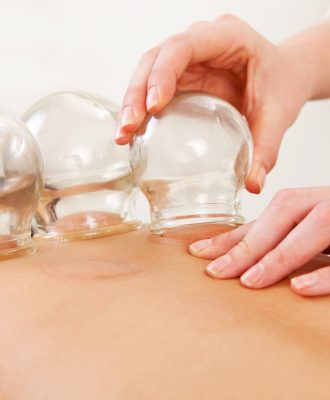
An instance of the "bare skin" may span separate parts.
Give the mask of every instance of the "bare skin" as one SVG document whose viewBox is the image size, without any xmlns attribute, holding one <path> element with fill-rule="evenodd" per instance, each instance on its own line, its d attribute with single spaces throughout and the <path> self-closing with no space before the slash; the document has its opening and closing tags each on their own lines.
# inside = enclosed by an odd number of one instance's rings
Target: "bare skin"
<svg viewBox="0 0 330 400">
<path fill-rule="evenodd" d="M 205 274 L 206 260 L 188 256 L 188 244 L 200 237 L 193 231 L 173 237 L 156 237 L 144 229 L 126 234 L 90 240 L 64 243 L 52 242 L 40 242 L 38 253 L 33 256 L 2 261 L 0 276 L 0 317 L 2 322 L 0 333 L 0 395 L 1 399 L 20 400 L 95 399 L 99 400 L 174 399 L 217 399 L 221 398 L 244 399 L 274 398 L 327 399 L 330 388 L 328 377 L 330 353 L 330 319 L 324 317 L 329 312 L 330 298 L 319 298 L 312 302 L 292 293 L 287 279 L 264 291 L 243 290 L 238 280 L 215 281 Z M 305 269 L 316 268 L 323 264 L 319 258 L 308 265 Z M 207 234 L 216 235 L 214 229 Z"/>
<path fill-rule="evenodd" d="M 242 20 L 232 15 L 223 15 L 214 20 L 195 23 L 185 31 L 171 37 L 146 53 L 141 59 L 129 83 L 123 102 L 117 135 L 117 144 L 127 144 L 147 113 L 157 112 L 167 105 L 177 90 L 200 90 L 218 95 L 233 104 L 246 116 L 252 132 L 254 144 L 254 157 L 252 170 L 246 180 L 246 189 L 256 194 L 262 190 L 267 175 L 275 165 L 282 138 L 288 128 L 296 119 L 302 107 L 308 100 L 330 98 L 330 17 L 277 45 L 270 42 Z M 257 289 L 271 285 L 301 266 L 319 252 L 330 246 L 330 186 L 320 188 L 296 189 L 285 189 L 275 195 L 273 201 L 253 224 L 240 228 L 234 237 L 215 237 L 211 240 L 197 243 L 189 248 L 192 255 L 214 260 L 206 269 L 213 278 L 225 279 L 238 276 L 246 287 Z M 304 296 L 330 295 L 330 261 L 327 266 L 314 273 L 292 280 L 292 290 Z M 270 225 L 280 227 L 279 231 L 269 229 Z"/>
<path fill-rule="evenodd" d="M 270 204 L 255 222 L 240 227 L 233 232 L 216 236 L 211 239 L 205 239 L 190 245 L 190 251 L 194 256 L 215 260 L 207 266 L 207 271 L 210 276 L 223 279 L 240 277 L 242 284 L 250 288 L 261 288 L 269 286 L 296 270 L 330 245 L 330 187 L 321 187 L 317 188 L 308 188 L 284 190 L 276 195 Z M 330 295 L 330 256 L 327 264 L 318 270 L 298 276 L 291 280 L 292 289 L 297 293 L 306 296 Z"/>
</svg>

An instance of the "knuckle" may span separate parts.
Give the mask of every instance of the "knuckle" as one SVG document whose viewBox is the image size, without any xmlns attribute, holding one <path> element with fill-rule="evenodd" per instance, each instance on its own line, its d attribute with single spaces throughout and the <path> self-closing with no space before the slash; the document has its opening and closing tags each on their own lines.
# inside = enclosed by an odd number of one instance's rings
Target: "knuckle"
<svg viewBox="0 0 330 400">
<path fill-rule="evenodd" d="M 191 24 L 188 28 L 188 31 L 195 30 L 197 30 L 201 28 L 206 27 L 204 26 L 210 22 L 206 21 L 195 21 L 195 22 Z"/>
<path fill-rule="evenodd" d="M 251 256 L 253 253 L 253 251 L 250 245 L 246 239 L 243 239 L 235 246 L 234 251 L 236 251 L 245 256 Z"/>
<path fill-rule="evenodd" d="M 315 224 L 319 227 L 325 227 L 330 225 L 330 201 L 325 201 L 318 204 L 314 207 L 313 214 L 313 219 Z"/>
<path fill-rule="evenodd" d="M 171 36 L 167 39 L 166 40 L 164 44 L 165 46 L 174 47 L 179 46 L 177 45 L 182 45 L 185 41 L 184 34 L 180 33 L 182 34 L 178 34 Z"/>
<path fill-rule="evenodd" d="M 149 88 L 155 85 L 159 85 L 162 86 L 162 92 L 163 96 L 167 96 L 170 89 L 173 85 L 175 86 L 177 79 L 177 75 L 175 69 L 170 64 L 160 63 L 154 66 L 148 78 L 147 83 L 147 87 Z"/>
<path fill-rule="evenodd" d="M 280 243 L 269 255 L 266 259 L 266 265 L 269 265 L 276 268 L 279 265 L 284 266 L 286 265 L 289 258 L 291 258 L 291 253 L 290 249 L 286 247 L 284 243 Z"/>
<path fill-rule="evenodd" d="M 216 19 L 216 21 L 221 22 L 229 23 L 234 24 L 241 24 L 242 22 L 242 20 L 238 17 L 230 13 L 226 13 L 219 15 Z"/>
<path fill-rule="evenodd" d="M 222 243 L 230 244 L 234 242 L 234 240 L 233 236 L 232 231 L 229 231 L 224 233 L 220 235 L 218 235 L 216 236 L 211 239 L 211 243 L 217 245 L 221 242 Z"/>
<path fill-rule="evenodd" d="M 140 63 L 144 63 L 147 62 L 152 59 L 157 55 L 159 51 L 159 47 L 158 46 L 150 49 L 143 54 L 140 60 Z"/>
</svg>

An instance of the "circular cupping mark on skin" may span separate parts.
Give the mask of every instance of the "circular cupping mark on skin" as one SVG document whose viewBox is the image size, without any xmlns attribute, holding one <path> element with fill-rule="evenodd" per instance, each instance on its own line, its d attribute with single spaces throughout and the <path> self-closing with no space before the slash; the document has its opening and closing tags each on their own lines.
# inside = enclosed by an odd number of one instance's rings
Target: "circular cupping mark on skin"
<svg viewBox="0 0 330 400">
<path fill-rule="evenodd" d="M 48 275 L 64 281 L 85 281 L 94 280 L 103 281 L 107 280 L 120 281 L 134 278 L 138 276 L 147 274 L 151 269 L 141 260 L 126 260 L 124 254 L 119 258 L 118 256 L 112 257 L 110 253 L 108 256 L 83 257 L 83 256 L 78 257 L 72 256 L 65 259 L 62 257 L 56 257 L 56 258 L 41 262 L 41 267 Z"/>
</svg>

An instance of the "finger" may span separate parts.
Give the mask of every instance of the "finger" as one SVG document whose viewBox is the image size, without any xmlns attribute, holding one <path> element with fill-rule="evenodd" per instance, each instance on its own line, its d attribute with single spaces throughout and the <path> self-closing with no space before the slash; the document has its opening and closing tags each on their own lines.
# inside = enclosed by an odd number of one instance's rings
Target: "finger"
<svg viewBox="0 0 330 400">
<path fill-rule="evenodd" d="M 293 271 L 300 267 L 328 246 L 330 239 L 330 200 L 317 204 L 301 223 L 294 228 L 278 246 L 264 257 L 241 277 L 241 282 L 246 286 L 256 288 L 262 288 L 273 284 L 288 275 Z"/>
<path fill-rule="evenodd" d="M 148 92 L 146 102 L 146 106 L 148 111 L 153 113 L 159 111 L 168 104 L 173 97 L 176 90 L 177 81 L 178 81 L 189 64 L 193 55 L 192 49 L 189 45 L 186 35 L 182 34 L 178 34 L 168 39 L 163 45 L 150 73 L 148 80 Z"/>
<path fill-rule="evenodd" d="M 243 112 L 243 98 L 242 94 L 244 90 L 244 86 L 241 80 L 233 72 L 218 68 L 216 69 L 211 69 L 201 65 L 202 64 L 187 66 L 187 68 L 177 83 L 177 90 L 184 91 L 201 91 L 216 95 L 228 102 L 241 112 Z"/>
<path fill-rule="evenodd" d="M 330 266 L 328 266 L 312 272 L 307 274 L 302 275 L 291 279 L 291 286 L 294 292 L 301 295 L 306 296 L 311 296 L 330 295 Z"/>
<path fill-rule="evenodd" d="M 214 237 L 209 239 L 201 240 L 191 244 L 189 247 L 189 252 L 194 256 L 206 259 L 214 259 L 222 255 L 226 254 L 229 250 L 240 242 L 245 236 L 251 226 L 252 222 L 251 222 L 237 228 Z"/>
<path fill-rule="evenodd" d="M 310 211 L 318 201 L 327 200 L 329 197 L 329 189 L 325 188 L 287 189 L 281 191 L 276 194 L 270 204 L 261 215 L 253 224 L 244 238 L 225 255 L 215 260 L 207 266 L 207 273 L 213 277 L 222 278 L 230 278 L 239 276 L 277 246 L 299 221 L 301 221 Z"/>
<path fill-rule="evenodd" d="M 150 72 L 159 52 L 159 48 L 155 48 L 148 51 L 141 59 L 130 81 L 124 97 L 122 107 L 118 117 L 119 122 L 116 134 L 116 142 L 119 144 L 127 144 L 130 139 L 130 133 L 134 132 L 141 124 L 147 113 L 146 106 L 147 83 Z"/>
<path fill-rule="evenodd" d="M 267 174 L 272 170 L 276 162 L 281 143 L 286 128 L 280 126 L 279 123 L 282 119 L 276 112 L 274 106 L 271 110 L 255 110 L 256 118 L 250 118 L 249 123 L 253 138 L 254 148 L 253 164 L 250 172 L 245 182 L 246 189 L 250 192 L 257 194 L 261 192 L 265 184 Z"/>
<path fill-rule="evenodd" d="M 195 24 L 185 32 L 171 37 L 163 45 L 151 72 L 148 81 L 147 109 L 151 112 L 156 112 L 161 110 L 171 99 L 175 92 L 177 83 L 181 78 L 188 66 L 200 63 L 207 62 L 215 68 L 230 69 L 241 58 L 245 59 L 254 50 L 253 39 L 255 32 L 246 24 L 235 16 L 225 15 L 215 21 L 209 22 L 202 22 Z"/>
</svg>

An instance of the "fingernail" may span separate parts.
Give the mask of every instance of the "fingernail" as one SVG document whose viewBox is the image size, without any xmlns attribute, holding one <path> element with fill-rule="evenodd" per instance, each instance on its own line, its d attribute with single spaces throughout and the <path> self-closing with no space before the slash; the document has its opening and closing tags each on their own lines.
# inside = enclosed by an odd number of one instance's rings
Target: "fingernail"
<svg viewBox="0 0 330 400">
<path fill-rule="evenodd" d="M 189 250 L 192 252 L 198 252 L 204 250 L 209 247 L 210 247 L 212 242 L 211 239 L 204 239 L 206 240 L 201 240 L 193 243 L 189 246 Z"/>
<path fill-rule="evenodd" d="M 266 171 L 264 167 L 260 167 L 258 171 L 257 178 L 258 184 L 261 192 L 265 184 L 266 176 Z"/>
<path fill-rule="evenodd" d="M 220 277 L 223 271 L 228 268 L 231 264 L 232 260 L 231 256 L 227 254 L 227 255 L 224 256 L 214 261 L 207 266 L 207 272 L 211 275 L 215 277 Z"/>
<path fill-rule="evenodd" d="M 115 141 L 120 144 L 126 144 L 128 139 L 127 138 L 127 134 L 123 132 L 122 132 L 121 128 L 118 128 L 115 134 Z"/>
<path fill-rule="evenodd" d="M 122 128 L 126 126 L 135 124 L 135 119 L 134 112 L 132 106 L 126 106 L 123 111 L 120 121 L 120 127 Z"/>
<path fill-rule="evenodd" d="M 318 274 L 316 273 L 309 273 L 311 274 L 304 275 L 297 277 L 291 279 L 291 283 L 295 288 L 299 290 L 301 289 L 308 288 L 313 286 L 317 283 L 318 279 Z"/>
<path fill-rule="evenodd" d="M 261 278 L 263 274 L 264 270 L 263 266 L 261 264 L 257 264 L 251 268 L 245 273 L 241 276 L 241 282 L 246 286 L 251 287 L 258 282 Z"/>
<path fill-rule="evenodd" d="M 158 103 L 158 91 L 156 86 L 152 86 L 148 91 L 147 100 L 147 107 L 148 111 L 152 110 Z"/>
</svg>

